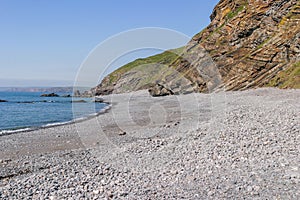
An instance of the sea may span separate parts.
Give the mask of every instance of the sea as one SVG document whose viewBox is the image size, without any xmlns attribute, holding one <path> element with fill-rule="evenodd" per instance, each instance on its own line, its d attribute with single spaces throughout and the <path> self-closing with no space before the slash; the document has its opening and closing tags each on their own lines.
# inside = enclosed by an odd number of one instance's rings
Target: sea
<svg viewBox="0 0 300 200">
<path fill-rule="evenodd" d="M 104 110 L 108 105 L 104 103 L 95 103 L 92 98 L 84 98 L 62 97 L 62 96 L 67 94 L 57 93 L 61 97 L 41 97 L 41 92 L 0 92 L 0 100 L 4 100 L 8 102 L 0 102 L 0 135 L 32 130 L 47 127 L 56 126 L 86 119 L 94 116 Z"/>
</svg>

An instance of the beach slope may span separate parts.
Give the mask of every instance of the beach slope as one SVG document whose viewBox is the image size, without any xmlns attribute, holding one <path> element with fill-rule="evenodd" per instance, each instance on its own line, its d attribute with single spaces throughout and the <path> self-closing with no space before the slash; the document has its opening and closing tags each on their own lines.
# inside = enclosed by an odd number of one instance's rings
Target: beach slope
<svg viewBox="0 0 300 200">
<path fill-rule="evenodd" d="M 79 199 L 214 199 L 235 198 L 258 199 L 300 199 L 300 192 L 300 148 L 300 117 L 300 90 L 283 90 L 268 88 L 261 89 L 238 92 L 222 92 L 210 94 L 193 94 L 153 98 L 145 91 L 105 96 L 105 101 L 110 102 L 113 107 L 107 112 L 89 120 L 67 125 L 16 134 L 0 136 L 0 199 L 65 199 L 69 197 Z"/>
</svg>

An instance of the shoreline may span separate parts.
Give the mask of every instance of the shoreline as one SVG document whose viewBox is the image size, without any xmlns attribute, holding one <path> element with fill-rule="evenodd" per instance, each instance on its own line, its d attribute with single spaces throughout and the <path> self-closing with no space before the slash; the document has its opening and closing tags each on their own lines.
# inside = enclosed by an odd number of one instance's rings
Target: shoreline
<svg viewBox="0 0 300 200">
<path fill-rule="evenodd" d="M 79 196 L 90 199 L 123 199 L 161 199 L 165 198 L 206 199 L 212 198 L 219 199 L 237 197 L 248 199 L 282 198 L 299 199 L 300 173 L 299 165 L 300 161 L 300 126 L 299 106 L 300 90 L 281 90 L 268 88 L 236 92 L 228 92 L 216 94 L 192 94 L 152 98 L 145 90 L 127 94 L 118 94 L 104 97 L 112 106 L 106 113 L 85 121 L 62 126 L 53 127 L 30 132 L 2 136 L 0 142 L 0 197 L 19 199 L 31 196 L 46 199 L 62 199 Z M 29 191 L 27 185 L 32 185 Z"/>
<path fill-rule="evenodd" d="M 37 130 L 50 128 L 67 125 L 81 122 L 92 119 L 93 118 L 99 116 L 97 115 L 105 114 L 108 110 L 112 109 L 110 108 L 113 106 L 108 103 L 104 102 L 102 103 L 107 105 L 104 107 L 99 111 L 95 113 L 90 114 L 85 117 L 82 117 L 74 119 L 70 121 L 60 122 L 51 123 L 47 124 L 37 127 L 26 127 L 22 128 L 10 129 L 0 130 L 0 139 L 2 135 L 3 136 L 8 135 L 21 133 L 28 132 L 37 131 Z"/>
</svg>

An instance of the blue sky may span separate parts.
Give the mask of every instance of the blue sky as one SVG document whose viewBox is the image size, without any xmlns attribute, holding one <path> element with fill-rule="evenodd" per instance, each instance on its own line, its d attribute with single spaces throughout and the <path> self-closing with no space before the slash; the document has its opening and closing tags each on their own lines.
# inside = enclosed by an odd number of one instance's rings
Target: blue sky
<svg viewBox="0 0 300 200">
<path fill-rule="evenodd" d="M 31 0 L 22 1 L 18 0 L 0 0 L 0 23 L 1 27 L 0 36 L 0 66 L 1 70 L 0 77 L 0 87 L 13 86 L 47 86 L 72 85 L 77 72 L 81 64 L 92 49 L 107 38 L 124 31 L 136 28 L 149 27 L 158 27 L 172 29 L 183 33 L 191 37 L 200 31 L 210 23 L 209 16 L 219 0 L 189 0 L 185 1 L 179 0 L 94 0 L 43 0 L 45 1 Z M 131 57 L 128 61 L 132 60 L 135 57 Z"/>
</svg>

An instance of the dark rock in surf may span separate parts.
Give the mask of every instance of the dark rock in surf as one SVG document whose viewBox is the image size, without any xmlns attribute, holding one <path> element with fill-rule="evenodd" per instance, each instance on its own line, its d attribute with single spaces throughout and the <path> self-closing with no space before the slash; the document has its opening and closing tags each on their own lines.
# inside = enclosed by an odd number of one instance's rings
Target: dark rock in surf
<svg viewBox="0 0 300 200">
<path fill-rule="evenodd" d="M 93 102 L 98 103 L 103 103 L 104 99 L 100 97 L 94 97 L 94 98 Z"/>
<path fill-rule="evenodd" d="M 59 95 L 54 93 L 49 93 L 51 94 L 42 94 L 41 97 L 59 97 Z"/>
<path fill-rule="evenodd" d="M 69 94 L 68 95 L 64 95 L 61 97 L 65 98 L 68 98 L 73 97 Z"/>
<path fill-rule="evenodd" d="M 84 100 L 75 100 L 73 101 L 71 102 L 73 103 L 88 103 Z"/>
</svg>

